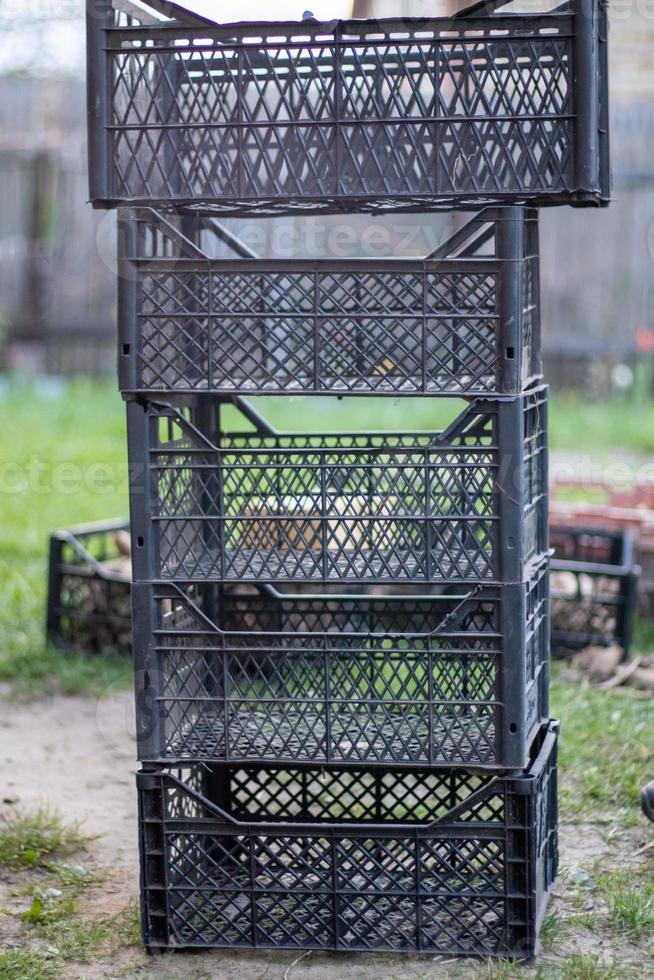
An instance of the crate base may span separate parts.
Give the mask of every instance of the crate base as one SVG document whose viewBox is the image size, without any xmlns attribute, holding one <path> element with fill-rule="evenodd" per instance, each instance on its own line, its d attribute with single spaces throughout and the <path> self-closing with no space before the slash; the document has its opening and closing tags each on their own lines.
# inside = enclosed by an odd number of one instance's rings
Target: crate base
<svg viewBox="0 0 654 980">
<path fill-rule="evenodd" d="M 446 712 L 440 705 L 437 719 L 427 704 L 422 712 L 408 708 L 404 713 L 382 706 L 355 711 L 347 705 L 338 728 L 333 722 L 330 731 L 326 730 L 324 704 L 288 705 L 272 703 L 268 706 L 237 708 L 230 704 L 228 712 L 216 711 L 205 712 L 191 724 L 178 730 L 170 743 L 165 763 L 199 758 L 220 761 L 228 754 L 232 760 L 267 760 L 291 764 L 300 760 L 312 762 L 329 758 L 329 762 L 379 762 L 401 765 L 411 758 L 413 766 L 428 764 L 434 759 L 464 759 L 474 766 L 497 768 L 496 708 L 492 705 L 479 705 L 477 709 Z M 228 727 L 230 735 L 229 747 L 223 734 Z M 330 716 L 338 718 L 338 711 Z"/>
<path fill-rule="evenodd" d="M 302 770 L 280 766 L 198 767 L 176 776 L 166 769 L 139 773 L 143 938 L 150 951 L 193 951 L 212 948 L 263 948 L 425 953 L 453 956 L 513 956 L 529 960 L 536 952 L 538 930 L 557 870 L 556 749 L 558 725 L 552 722 L 540 734 L 530 768 L 522 775 L 496 778 L 456 768 L 446 772 L 318 768 Z"/>
<path fill-rule="evenodd" d="M 535 950 L 523 955 L 504 943 L 504 899 L 428 899 L 419 903 L 419 914 L 422 924 L 418 931 L 415 924 L 418 917 L 416 899 L 410 896 L 396 895 L 371 899 L 340 900 L 338 912 L 339 945 L 331 942 L 331 911 L 326 912 L 321 897 L 299 896 L 295 893 L 279 893 L 258 905 L 256 911 L 259 933 L 257 942 L 252 943 L 244 936 L 238 921 L 244 913 L 253 914 L 250 906 L 233 900 L 222 889 L 231 886 L 231 878 L 215 882 L 217 896 L 222 893 L 223 901 L 210 905 L 215 918 L 199 940 L 194 929 L 188 932 L 189 942 L 172 948 L 173 952 L 197 953 L 211 948 L 305 950 L 340 952 L 388 952 L 472 957 L 511 956 L 529 959 L 535 955 Z M 185 899 L 185 914 L 192 914 L 194 910 L 201 919 L 207 915 L 206 897 L 200 893 L 196 901 Z M 171 952 L 171 946 L 146 945 L 148 952 L 161 954 Z M 448 939 L 454 932 L 467 934 L 453 949 Z M 354 891 L 363 886 L 365 879 L 354 877 L 347 883 Z"/>
<path fill-rule="evenodd" d="M 349 584 L 356 581 L 415 582 L 429 581 L 429 573 L 416 550 L 392 548 L 377 551 L 374 555 L 367 548 L 343 548 L 328 554 L 329 564 L 327 571 L 323 571 L 323 554 L 319 551 L 283 547 L 269 548 L 231 548 L 227 546 L 223 550 L 213 549 L 200 555 L 190 552 L 174 561 L 164 563 L 162 580 L 203 581 L 224 579 L 231 581 L 276 582 L 296 580 L 302 581 L 339 583 L 345 579 Z M 463 548 L 434 551 L 432 557 L 433 566 L 438 569 L 438 580 L 494 580 L 493 570 L 486 554 L 475 558 Z"/>
</svg>

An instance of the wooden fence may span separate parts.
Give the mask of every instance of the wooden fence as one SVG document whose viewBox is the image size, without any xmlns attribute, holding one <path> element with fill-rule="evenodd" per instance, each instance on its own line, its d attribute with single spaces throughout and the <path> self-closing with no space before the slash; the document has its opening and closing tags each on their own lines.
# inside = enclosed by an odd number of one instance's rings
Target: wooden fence
<svg viewBox="0 0 654 980">
<path fill-rule="evenodd" d="M 112 352 L 115 316 L 115 219 L 113 213 L 94 213 L 87 203 L 84 84 L 71 80 L 0 77 L 0 335 L 4 363 L 62 372 L 112 373 L 115 362 Z M 654 171 L 654 107 L 646 105 L 616 105 L 613 109 L 612 139 L 614 171 L 614 202 L 608 211 L 553 209 L 542 212 L 542 258 L 544 341 L 546 351 L 595 358 L 629 359 L 635 349 L 639 329 L 654 329 Z M 404 228 L 413 222 L 436 228 L 449 218 L 399 217 Z M 267 222 L 262 237 L 270 246 L 276 226 Z M 352 218 L 352 228 L 362 227 Z"/>
</svg>

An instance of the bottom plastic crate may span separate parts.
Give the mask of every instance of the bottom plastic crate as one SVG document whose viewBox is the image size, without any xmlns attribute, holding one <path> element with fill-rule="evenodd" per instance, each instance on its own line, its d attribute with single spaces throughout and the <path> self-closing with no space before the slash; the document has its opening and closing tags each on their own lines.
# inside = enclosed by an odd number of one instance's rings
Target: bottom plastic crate
<svg viewBox="0 0 654 980">
<path fill-rule="evenodd" d="M 150 951 L 190 950 L 217 947 L 253 947 L 438 953 L 450 956 L 516 956 L 529 960 L 536 952 L 539 927 L 558 865 L 556 763 L 558 723 L 551 721 L 538 738 L 530 767 L 522 775 L 498 777 L 463 769 L 406 771 L 362 768 L 289 768 L 277 766 L 195 767 L 175 774 L 168 770 L 139 772 L 142 925 L 144 942 Z"/>
<path fill-rule="evenodd" d="M 130 593 L 131 563 L 129 556 L 129 523 L 119 519 L 82 525 L 52 534 L 50 540 L 46 631 L 48 638 L 60 648 L 88 653 L 100 653 L 112 650 L 132 652 L 132 614 Z"/>
<path fill-rule="evenodd" d="M 587 646 L 616 644 L 622 647 L 624 659 L 629 656 L 636 603 L 639 569 L 633 564 L 632 536 L 628 532 L 550 525 L 550 540 L 554 555 L 551 564 L 551 628 L 552 650 L 562 652 L 582 649 Z"/>
</svg>

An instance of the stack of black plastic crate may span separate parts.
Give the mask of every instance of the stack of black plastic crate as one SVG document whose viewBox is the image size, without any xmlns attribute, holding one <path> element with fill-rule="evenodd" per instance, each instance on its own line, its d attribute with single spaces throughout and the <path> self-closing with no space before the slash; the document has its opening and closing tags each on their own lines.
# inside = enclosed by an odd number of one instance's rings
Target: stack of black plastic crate
<svg viewBox="0 0 654 980">
<path fill-rule="evenodd" d="M 149 950 L 247 946 L 531 956 L 557 863 L 556 724 L 548 719 L 547 395 L 540 374 L 537 205 L 605 203 L 607 196 L 605 12 L 576 3 L 541 14 L 502 14 L 496 1 L 441 19 L 219 25 L 166 2 L 89 5 L 91 196 L 97 207 L 120 207 L 119 379 L 127 400 L 133 554 L 133 594 L 144 940 Z M 260 259 L 219 217 L 404 210 L 427 212 L 455 208 L 476 209 L 425 259 Z M 264 394 L 458 397 L 467 404 L 445 430 L 317 434 L 277 432 L 247 399 Z"/>
</svg>

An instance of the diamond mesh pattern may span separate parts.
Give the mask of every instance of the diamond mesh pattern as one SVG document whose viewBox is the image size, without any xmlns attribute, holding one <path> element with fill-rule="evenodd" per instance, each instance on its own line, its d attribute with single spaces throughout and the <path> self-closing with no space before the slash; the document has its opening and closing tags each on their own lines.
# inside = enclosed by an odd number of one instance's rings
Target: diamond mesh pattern
<svg viewBox="0 0 654 980">
<path fill-rule="evenodd" d="M 464 764 L 494 767 L 506 766 L 504 734 L 514 718 L 525 716 L 524 728 L 514 735 L 526 752 L 533 733 L 544 718 L 547 656 L 547 566 L 523 587 L 488 586 L 457 597 L 435 596 L 419 598 L 271 596 L 254 590 L 248 596 L 220 586 L 198 585 L 182 590 L 165 586 L 146 587 L 157 614 L 152 648 L 146 728 L 156 719 L 157 740 L 140 748 L 140 758 L 172 762 L 179 760 L 233 761 L 246 759 L 391 764 Z M 513 628 L 522 616 L 525 638 L 508 648 L 503 633 L 507 620 Z M 515 663 L 526 661 L 527 689 L 506 683 Z"/>
<path fill-rule="evenodd" d="M 390 272 L 348 274 L 281 275 L 266 272 L 264 261 L 260 273 L 243 273 L 236 268 L 211 276 L 211 318 L 201 316 L 205 302 L 191 316 L 184 303 L 186 283 L 180 285 L 179 303 L 168 296 L 159 301 L 160 288 L 152 275 L 147 277 L 140 292 L 138 369 L 139 387 L 178 390 L 205 388 L 241 391 L 280 391 L 438 393 L 494 392 L 499 386 L 501 360 L 496 293 L 497 274 L 481 272 L 437 277 L 428 273 L 401 275 Z"/>
<path fill-rule="evenodd" d="M 436 436 L 374 437 L 247 436 L 223 439 L 222 450 L 211 453 L 195 447 L 183 452 L 176 436 L 152 448 L 150 470 L 155 495 L 153 516 L 158 526 L 160 576 L 167 578 L 246 580 L 426 581 L 432 578 L 492 579 L 495 565 L 494 538 L 497 519 L 494 488 L 495 450 L 492 440 L 492 408 L 480 419 L 480 410 L 470 409 L 461 419 L 460 431 L 451 436 L 448 446 L 440 447 Z M 461 443 L 466 450 L 453 451 Z"/>
<path fill-rule="evenodd" d="M 524 417 L 523 446 L 513 434 L 511 456 L 502 460 L 524 470 L 511 526 L 501 527 L 496 483 L 499 464 L 498 403 L 476 401 L 443 433 L 361 436 L 224 434 L 218 446 L 185 423 L 183 412 L 150 404 L 146 410 L 159 427 L 150 426 L 149 470 L 151 491 L 146 500 L 156 532 L 157 554 L 144 578 L 173 580 L 375 582 L 494 581 L 501 575 L 503 535 L 514 535 L 520 521 L 524 521 L 524 565 L 546 549 L 546 442 L 544 428 L 545 390 L 541 388 L 511 403 L 511 412 Z"/>
<path fill-rule="evenodd" d="M 525 956 L 535 948 L 536 929 L 557 865 L 555 742 L 540 770 L 517 779 L 490 779 L 461 770 L 405 772 L 393 771 L 262 768 L 229 769 L 219 802 L 223 813 L 212 805 L 214 770 L 199 769 L 202 797 L 198 797 L 188 782 L 176 780 L 162 772 L 141 789 L 142 811 L 149 815 L 141 831 L 163 842 L 150 853 L 145 835 L 145 876 L 146 936 L 152 945 L 199 947 L 241 945 L 312 948 L 389 949 L 496 955 L 515 949 Z M 166 876 L 165 907 L 158 883 Z M 198 782 L 193 770 L 180 776 Z M 523 778 L 530 780 L 528 792 L 521 791 Z M 540 882 L 534 902 L 532 882 Z"/>
<path fill-rule="evenodd" d="M 112 200 L 203 203 L 235 214 L 249 208 L 265 213 L 292 208 L 320 210 L 411 207 L 421 209 L 522 198 L 544 202 L 576 199 L 572 50 L 575 30 L 594 30 L 590 17 L 577 21 L 568 12 L 517 18 L 500 12 L 459 22 L 443 19 L 374 22 L 374 40 L 365 21 L 329 26 L 304 22 L 295 29 L 276 24 L 271 38 L 265 26 L 175 28 L 133 27 L 129 34 L 110 29 L 103 39 L 110 79 L 110 124 L 106 130 Z M 600 197 L 600 175 L 594 193 Z"/>
<path fill-rule="evenodd" d="M 232 770 L 232 805 L 234 815 L 243 820 L 255 818 L 276 821 L 338 822 L 352 820 L 377 823 L 422 821 L 442 819 L 455 807 L 459 808 L 470 795 L 495 784 L 490 776 L 458 770 L 408 772 L 396 770 L 388 771 L 380 770 L 372 771 L 355 767 L 337 770 L 293 770 L 246 767 Z M 476 801 L 472 809 L 475 815 L 487 822 L 503 822 L 504 795 L 484 792 L 484 801 Z M 467 815 L 463 811 L 458 818 L 465 820 Z M 494 809 L 489 810 L 489 801 L 494 801 Z"/>
<path fill-rule="evenodd" d="M 550 622 L 549 613 L 549 575 L 543 574 L 533 578 L 526 590 L 526 618 L 527 624 L 526 647 L 526 674 L 528 681 L 533 681 L 537 676 L 543 664 L 547 662 L 547 651 L 549 647 Z"/>
<path fill-rule="evenodd" d="M 542 393 L 533 398 L 523 416 L 525 516 L 524 555 L 525 562 L 548 549 L 548 519 L 545 505 L 548 485 L 547 474 L 548 449 L 547 428 L 547 397 Z"/>
<path fill-rule="evenodd" d="M 541 376 L 542 367 L 540 349 L 540 313 L 538 297 L 539 265 L 538 255 L 527 258 L 525 264 L 522 331 L 522 339 L 524 355 L 522 365 L 523 383 L 527 383 L 529 379 Z"/>
<path fill-rule="evenodd" d="M 366 393 L 480 395 L 520 391 L 540 374 L 537 336 L 537 232 L 533 217 L 524 222 L 528 245 L 521 273 L 496 255 L 497 246 L 475 258 L 469 253 L 481 250 L 474 242 L 464 257 L 418 260 L 286 260 L 286 271 L 279 271 L 280 261 L 200 258 L 172 236 L 174 227 L 143 210 L 133 222 L 140 246 L 129 258 L 139 284 L 129 313 L 136 325 L 129 381 L 122 381 L 125 389 L 175 391 Z M 524 280 L 522 308 L 503 311 L 499 299 L 505 276 L 516 274 Z M 522 369 L 507 384 L 507 347 Z M 496 240 L 493 212 L 486 212 L 492 239 Z M 215 239 L 208 229 L 207 251 Z M 514 325 L 522 318 L 522 337 Z M 171 271 L 175 255 L 178 267 Z"/>
</svg>

